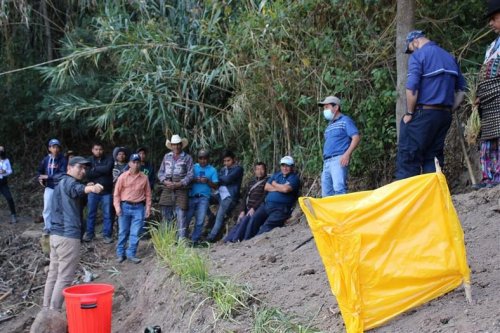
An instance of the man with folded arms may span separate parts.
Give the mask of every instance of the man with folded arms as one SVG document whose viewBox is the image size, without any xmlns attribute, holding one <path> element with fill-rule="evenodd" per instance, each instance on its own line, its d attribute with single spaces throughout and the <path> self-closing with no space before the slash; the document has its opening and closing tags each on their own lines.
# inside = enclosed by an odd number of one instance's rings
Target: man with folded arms
<svg viewBox="0 0 500 333">
<path fill-rule="evenodd" d="M 120 175 L 115 186 L 113 202 L 118 217 L 119 231 L 117 250 L 117 260 L 120 264 L 126 259 L 136 264 L 141 262 L 141 259 L 137 258 L 136 254 L 140 233 L 143 227 L 145 218 L 149 217 L 151 210 L 151 189 L 149 183 L 148 177 L 140 171 L 141 159 L 138 154 L 131 154 L 129 162 L 129 169 Z M 128 239 L 128 249 L 125 248 Z"/>
</svg>

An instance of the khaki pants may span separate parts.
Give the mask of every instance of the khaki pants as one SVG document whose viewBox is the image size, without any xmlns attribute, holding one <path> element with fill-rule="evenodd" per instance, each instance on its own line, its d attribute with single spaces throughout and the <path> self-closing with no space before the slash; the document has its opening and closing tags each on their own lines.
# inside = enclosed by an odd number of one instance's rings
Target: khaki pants
<svg viewBox="0 0 500 333">
<path fill-rule="evenodd" d="M 76 269 L 79 263 L 80 255 L 80 240 L 54 235 L 50 235 L 50 263 L 49 270 L 45 286 L 43 305 L 45 307 L 56 310 L 60 310 L 64 301 L 64 297 L 62 291 L 65 287 L 70 286 L 75 276 Z"/>
</svg>

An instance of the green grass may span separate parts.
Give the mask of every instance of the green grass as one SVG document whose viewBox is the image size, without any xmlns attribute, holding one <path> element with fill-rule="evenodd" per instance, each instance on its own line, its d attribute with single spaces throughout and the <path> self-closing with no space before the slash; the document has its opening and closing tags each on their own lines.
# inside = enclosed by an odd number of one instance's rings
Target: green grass
<svg viewBox="0 0 500 333">
<path fill-rule="evenodd" d="M 254 310 L 254 318 L 255 316 L 253 331 L 255 333 L 318 333 L 322 331 L 309 327 L 309 325 L 305 326 L 297 323 L 295 318 L 284 313 L 279 309 L 267 307 L 261 307 Z"/>
<path fill-rule="evenodd" d="M 192 249 L 186 241 L 182 240 L 177 242 L 175 229 L 161 224 L 150 230 L 151 238 L 157 254 L 172 270 L 176 274 L 195 291 L 203 294 L 214 301 L 217 309 L 219 318 L 229 318 L 240 309 L 247 307 L 248 301 L 252 296 L 249 292 L 249 287 L 235 283 L 228 278 L 223 276 L 213 276 L 209 274 L 208 258 L 196 250 Z"/>
<path fill-rule="evenodd" d="M 183 240 L 177 241 L 176 236 L 176 230 L 163 224 L 157 224 L 150 229 L 151 238 L 157 254 L 160 259 L 168 265 L 175 274 L 194 291 L 202 294 L 207 297 L 199 304 L 198 308 L 208 300 L 213 300 L 217 310 L 217 319 L 226 319 L 231 318 L 240 311 L 250 311 L 249 300 L 255 300 L 258 304 L 262 303 L 252 295 L 248 286 L 237 284 L 229 278 L 224 276 L 214 276 L 209 274 L 209 258 L 201 252 L 190 247 L 188 242 Z M 252 332 L 259 333 L 283 333 L 287 332 L 294 333 L 316 333 L 321 331 L 296 323 L 296 317 L 289 316 L 278 309 L 262 305 L 254 307 L 254 326 Z"/>
</svg>

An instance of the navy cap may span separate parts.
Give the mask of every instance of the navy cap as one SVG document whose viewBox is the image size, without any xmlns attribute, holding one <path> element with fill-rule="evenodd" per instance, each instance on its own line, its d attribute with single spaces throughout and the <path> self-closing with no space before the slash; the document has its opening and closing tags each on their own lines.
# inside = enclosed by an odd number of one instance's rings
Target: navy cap
<svg viewBox="0 0 500 333">
<path fill-rule="evenodd" d="M 49 140 L 48 145 L 48 147 L 54 146 L 55 145 L 59 145 L 57 146 L 61 147 L 61 144 L 59 140 L 54 138 L 54 139 Z"/>
<path fill-rule="evenodd" d="M 91 165 L 91 162 L 87 159 L 83 157 L 79 156 L 75 156 L 75 157 L 70 158 L 69 162 L 68 162 L 70 166 L 73 166 L 77 164 L 87 165 Z"/>
<path fill-rule="evenodd" d="M 414 30 L 414 31 L 409 32 L 406 38 L 405 47 L 405 53 L 407 53 L 408 54 L 412 52 L 409 50 L 409 46 L 412 41 L 416 39 L 421 37 L 425 37 L 425 33 L 422 31 L 418 30 Z"/>
<path fill-rule="evenodd" d="M 141 159 L 139 155 L 140 154 L 135 153 L 131 155 L 129 161 L 141 161 Z"/>
</svg>

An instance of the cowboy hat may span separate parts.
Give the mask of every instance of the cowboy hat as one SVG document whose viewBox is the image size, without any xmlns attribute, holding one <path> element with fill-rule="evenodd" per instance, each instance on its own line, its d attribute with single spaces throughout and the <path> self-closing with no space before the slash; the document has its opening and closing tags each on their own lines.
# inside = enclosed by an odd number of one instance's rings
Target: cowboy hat
<svg viewBox="0 0 500 333">
<path fill-rule="evenodd" d="M 188 144 L 188 140 L 185 138 L 181 138 L 179 135 L 175 134 L 174 133 L 169 141 L 167 138 L 166 143 L 166 147 L 171 150 L 172 150 L 172 144 L 177 144 L 182 143 L 182 149 L 184 149 Z"/>
</svg>

